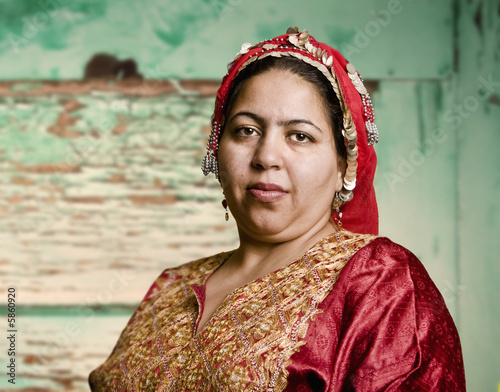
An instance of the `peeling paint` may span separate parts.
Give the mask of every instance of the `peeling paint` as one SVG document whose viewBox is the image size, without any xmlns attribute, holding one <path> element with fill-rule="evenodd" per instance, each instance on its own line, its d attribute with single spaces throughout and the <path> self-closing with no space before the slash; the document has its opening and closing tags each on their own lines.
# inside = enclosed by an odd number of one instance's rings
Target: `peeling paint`
<svg viewBox="0 0 500 392">
<path fill-rule="evenodd" d="M 301 28 L 309 28 L 312 34 L 321 41 L 331 42 L 341 49 L 357 44 L 356 50 L 350 58 L 365 78 L 376 79 L 393 75 L 400 78 L 444 78 L 450 75 L 441 75 L 439 69 L 446 69 L 443 63 L 451 64 L 452 48 L 452 37 L 446 24 L 450 19 L 451 0 L 436 2 L 414 2 L 406 0 L 391 3 L 386 0 L 375 0 L 359 6 L 354 13 L 351 6 L 339 0 L 310 2 L 299 0 L 272 2 L 261 0 L 188 0 L 181 2 L 173 0 L 151 0 L 144 4 L 131 0 L 104 2 L 77 0 L 60 0 L 42 1 L 16 0 L 3 8 L 0 17 L 0 72 L 4 79 L 59 80 L 76 80 L 82 78 L 86 62 L 95 54 L 105 52 L 120 58 L 132 58 L 137 61 L 140 73 L 147 75 L 151 69 L 157 70 L 155 79 L 220 79 L 224 74 L 226 63 L 239 49 L 243 42 L 258 42 L 283 32 L 291 25 L 297 24 L 297 15 L 301 16 Z M 397 4 L 398 11 L 388 21 L 381 18 L 380 13 L 388 10 L 388 4 Z M 380 53 L 397 60 L 389 63 L 380 57 Z M 413 54 L 417 58 L 426 58 L 425 62 L 412 61 Z M 375 30 L 369 28 L 378 22 Z M 425 30 L 420 21 L 425 21 Z M 42 59 L 34 63 L 33 58 Z"/>
<path fill-rule="evenodd" d="M 0 239 L 2 247 L 0 285 L 5 286 L 15 278 L 22 289 L 23 305 L 33 304 L 24 317 L 23 376 L 27 384 L 53 389 L 86 387 L 86 375 L 108 355 L 126 321 L 149 285 L 162 269 L 237 245 L 234 221 L 224 222 L 220 187 L 214 179 L 202 177 L 199 168 L 218 82 L 206 78 L 220 79 L 226 62 L 244 41 L 258 42 L 293 24 L 293 16 L 265 11 L 280 9 L 274 3 L 259 1 L 242 1 L 230 13 L 213 7 L 211 1 L 187 1 L 174 10 L 168 1 L 152 7 L 132 2 L 88 2 L 77 0 L 58 8 L 49 22 L 15 52 L 7 36 L 10 32 L 23 39 L 41 5 L 21 0 L 2 10 L 0 29 L 0 72 L 17 82 L 0 81 Z M 499 356 L 490 349 L 499 345 L 496 330 L 489 324 L 499 318 L 496 293 L 498 270 L 495 248 L 498 222 L 498 134 L 500 96 L 496 90 L 474 112 L 467 112 L 460 128 L 448 126 L 442 114 L 474 93 L 477 75 L 493 75 L 493 80 L 500 81 L 499 6 L 492 2 L 462 0 L 454 2 L 414 2 L 352 57 L 372 92 L 381 136 L 377 185 L 383 230 L 409 244 L 427 266 L 439 287 L 444 281 L 467 285 L 465 291 L 449 305 L 455 317 L 461 309 L 460 328 L 465 355 L 469 390 L 487 390 L 496 385 Z M 305 24 L 317 38 L 342 46 L 352 42 L 373 18 L 369 8 L 353 10 L 341 2 L 303 2 L 292 0 L 285 8 L 303 16 Z M 84 62 L 98 50 L 112 48 L 121 59 L 130 51 L 149 80 L 113 82 L 99 80 L 81 81 Z M 395 193 L 389 189 L 381 174 L 398 168 L 399 163 L 415 152 L 425 152 L 424 143 L 442 125 L 448 138 L 409 173 Z M 64 332 L 63 326 L 76 321 L 83 331 L 51 355 L 44 354 L 52 345 L 51 337 Z M 134 281 L 116 293 L 106 292 L 114 272 L 120 272 L 124 282 Z M 374 11 L 384 10 L 388 1 L 371 2 Z M 162 80 L 177 75 L 189 75 L 193 80 Z M 125 305 L 121 311 L 116 310 L 116 300 Z M 84 38 L 82 46 L 73 44 Z M 147 20 L 148 30 L 140 20 Z"/>
</svg>

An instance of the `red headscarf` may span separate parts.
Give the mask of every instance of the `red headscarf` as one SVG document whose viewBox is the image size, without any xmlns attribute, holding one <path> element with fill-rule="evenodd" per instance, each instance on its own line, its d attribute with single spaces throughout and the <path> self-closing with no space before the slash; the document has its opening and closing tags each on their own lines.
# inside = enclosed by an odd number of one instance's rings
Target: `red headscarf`
<svg viewBox="0 0 500 392">
<path fill-rule="evenodd" d="M 300 34 L 297 28 L 288 33 L 255 45 L 244 44 L 242 49 L 229 65 L 228 70 L 217 93 L 215 109 L 212 119 L 212 131 L 207 148 L 208 152 L 201 167 L 206 175 L 213 171 L 218 178 L 217 151 L 221 128 L 221 120 L 232 83 L 240 71 L 253 61 L 272 55 L 278 57 L 289 55 L 300 58 L 320 70 L 331 82 L 341 104 L 344 115 L 344 127 L 347 117 L 354 126 L 354 138 L 346 137 L 346 145 L 351 153 L 357 149 L 357 159 L 348 163 L 343 192 L 347 193 L 351 199 L 341 206 L 342 218 L 342 225 L 348 230 L 359 233 L 378 234 L 378 211 L 373 183 L 376 164 L 376 155 L 372 145 L 368 144 L 369 138 L 371 143 L 376 142 L 378 134 L 371 134 L 375 128 L 370 99 L 355 69 L 338 51 L 327 45 L 317 41 L 305 31 Z M 348 138 L 352 140 L 350 149 Z M 352 189 L 352 197 L 350 191 L 344 187 Z"/>
</svg>

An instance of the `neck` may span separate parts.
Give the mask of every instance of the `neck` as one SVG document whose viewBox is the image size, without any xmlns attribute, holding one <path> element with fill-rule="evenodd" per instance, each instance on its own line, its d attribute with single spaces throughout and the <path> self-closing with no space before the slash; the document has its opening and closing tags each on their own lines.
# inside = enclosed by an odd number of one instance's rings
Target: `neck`
<svg viewBox="0 0 500 392">
<path fill-rule="evenodd" d="M 309 230 L 294 238 L 281 242 L 271 242 L 249 236 L 240 231 L 240 246 L 231 257 L 230 263 L 233 268 L 241 273 L 252 275 L 258 275 L 262 276 L 291 263 L 303 254 L 321 239 L 338 230 L 334 222 L 330 218 L 326 221 L 320 222 Z"/>
</svg>

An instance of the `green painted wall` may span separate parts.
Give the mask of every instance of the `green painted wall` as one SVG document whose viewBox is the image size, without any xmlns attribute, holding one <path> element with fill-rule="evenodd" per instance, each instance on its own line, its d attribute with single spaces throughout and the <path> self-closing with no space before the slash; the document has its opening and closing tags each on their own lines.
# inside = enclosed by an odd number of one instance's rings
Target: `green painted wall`
<svg viewBox="0 0 500 392">
<path fill-rule="evenodd" d="M 460 323 L 467 369 L 470 375 L 468 384 L 471 391 L 493 390 L 497 384 L 500 389 L 500 307 L 498 301 L 499 293 L 500 261 L 497 247 L 498 243 L 500 215 L 499 201 L 500 197 L 500 157 L 499 153 L 500 137 L 500 2 L 461 1 L 458 24 L 459 44 L 458 60 L 460 67 L 456 80 L 456 99 L 450 119 L 457 129 L 457 168 L 459 209 L 458 213 L 458 245 L 460 282 L 463 288 L 460 298 Z"/>
<path fill-rule="evenodd" d="M 105 1 L 63 0 L 16 1 L 12 0 L 0 0 L 0 73 L 3 79 L 79 79 L 82 74 L 82 66 L 95 52 L 106 51 L 121 57 L 132 57 L 138 60 L 144 73 L 151 77 L 206 78 L 221 78 L 228 60 L 240 49 L 242 42 L 256 42 L 284 32 L 291 25 L 299 24 L 301 28 L 307 27 L 313 35 L 338 47 L 355 63 L 366 78 L 448 78 L 452 71 L 452 25 L 451 0 L 433 1 L 394 0 L 314 1 L 290 0 L 286 1 L 246 0 L 109 0 Z M 43 61 L 32 60 L 43 57 Z"/>
<path fill-rule="evenodd" d="M 237 245 L 234 222 L 225 223 L 220 201 L 222 196 L 216 181 L 203 177 L 199 168 L 213 103 L 213 85 L 200 83 L 160 89 L 158 79 L 217 80 L 224 74 L 225 65 L 245 41 L 255 42 L 284 32 L 289 25 L 306 26 L 315 37 L 339 47 L 367 79 L 377 83 L 373 96 L 381 140 L 376 147 L 379 159 L 376 186 L 380 210 L 381 233 L 411 249 L 422 261 L 443 294 L 458 326 L 464 351 L 468 391 L 496 391 L 500 380 L 498 278 L 500 271 L 494 246 L 498 233 L 500 107 L 500 5 L 498 1 L 461 0 L 317 1 L 212 0 L 166 1 L 0 0 L 0 287 L 0 291 L 13 284 L 17 286 L 21 308 L 19 349 L 21 356 L 17 388 L 34 386 L 60 390 L 85 390 L 87 372 L 102 362 L 116 341 L 116 337 L 152 280 L 166 267 Z M 66 81 L 81 78 L 86 60 L 98 50 L 136 59 L 142 72 L 154 83 L 128 87 L 118 84 L 85 89 L 78 83 L 73 92 L 47 88 L 44 80 Z M 4 375 L 0 375 L 0 390 L 6 385 Z M 6 360 L 1 342 L 0 361 Z"/>
</svg>

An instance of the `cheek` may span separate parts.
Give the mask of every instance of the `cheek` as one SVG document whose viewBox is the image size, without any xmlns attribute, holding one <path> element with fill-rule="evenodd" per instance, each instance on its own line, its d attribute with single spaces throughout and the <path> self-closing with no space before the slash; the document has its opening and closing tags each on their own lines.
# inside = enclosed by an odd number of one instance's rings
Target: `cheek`
<svg viewBox="0 0 500 392">
<path fill-rule="evenodd" d="M 240 155 L 234 152 L 230 145 L 221 142 L 218 154 L 219 176 L 222 187 L 226 189 L 236 184 L 237 180 L 242 177 L 242 161 Z"/>
<path fill-rule="evenodd" d="M 322 188 L 336 185 L 338 176 L 338 169 L 336 157 L 331 157 L 328 155 L 316 154 L 312 154 L 307 159 L 307 161 L 301 160 L 293 160 L 293 177 L 298 183 L 299 181 L 306 192 L 309 189 Z"/>
<path fill-rule="evenodd" d="M 227 144 L 224 139 L 224 133 L 219 143 L 217 162 L 218 162 L 219 176 L 220 181 L 222 186 L 226 186 L 229 181 L 229 173 L 231 173 L 230 167 L 230 163 L 227 159 L 231 156 L 228 153 L 228 148 Z"/>
</svg>

